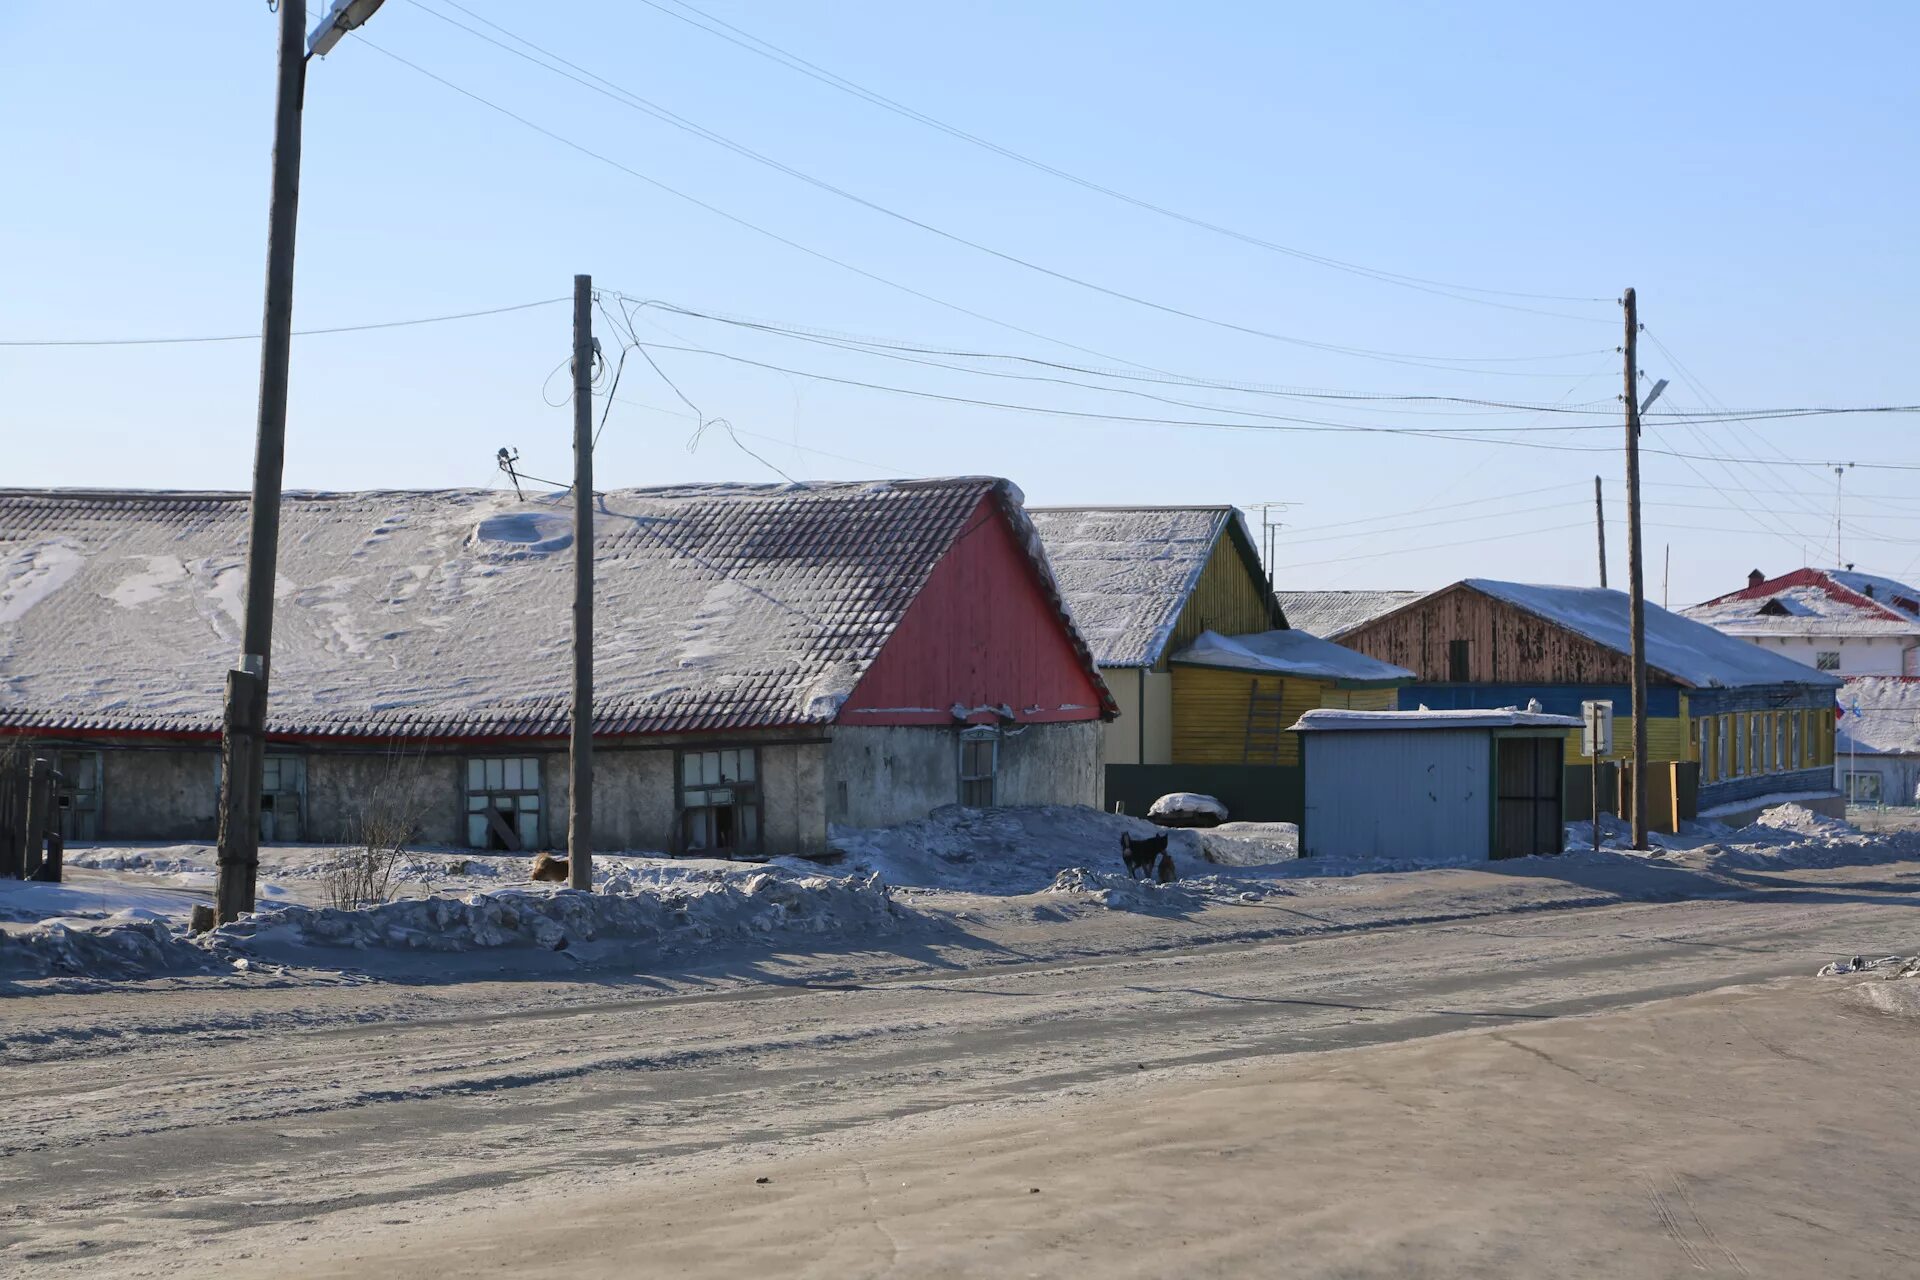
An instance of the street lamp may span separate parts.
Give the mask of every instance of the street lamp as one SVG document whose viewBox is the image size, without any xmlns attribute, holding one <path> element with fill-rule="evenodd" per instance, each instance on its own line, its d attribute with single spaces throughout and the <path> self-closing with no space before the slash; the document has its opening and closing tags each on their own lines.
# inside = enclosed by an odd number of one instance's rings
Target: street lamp
<svg viewBox="0 0 1920 1280">
<path fill-rule="evenodd" d="M 283 466 L 305 67 L 309 56 L 328 52 L 346 32 L 358 27 L 379 8 L 382 0 L 336 0 L 307 41 L 305 0 L 280 0 L 277 85 L 267 273 L 255 463 L 250 514 L 241 662 L 227 674 L 223 715 L 216 902 L 218 919 L 224 923 L 254 909 L 258 859 L 259 817 Z"/>
<path fill-rule="evenodd" d="M 364 24 L 381 5 L 384 0 L 334 0 L 332 7 L 308 38 L 309 56 L 325 56 L 345 34 Z"/>
</svg>

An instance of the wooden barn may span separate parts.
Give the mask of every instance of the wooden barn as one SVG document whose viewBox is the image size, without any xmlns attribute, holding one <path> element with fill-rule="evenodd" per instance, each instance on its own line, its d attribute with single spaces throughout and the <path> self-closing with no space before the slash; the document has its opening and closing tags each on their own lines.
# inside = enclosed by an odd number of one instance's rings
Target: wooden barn
<svg viewBox="0 0 1920 1280">
<path fill-rule="evenodd" d="M 1611 699 L 1616 709 L 1613 764 L 1631 756 L 1632 726 L 1629 600 L 1623 592 L 1469 579 L 1419 598 L 1344 634 L 1343 644 L 1413 671 L 1419 679 L 1399 692 L 1402 708 L 1456 709 L 1518 707 L 1537 702 L 1546 713 L 1578 716 L 1583 700 Z M 1682 800 L 1697 782 L 1697 807 L 1738 817 L 1761 806 L 1768 797 L 1789 794 L 1817 797 L 1832 793 L 1834 677 L 1724 635 L 1712 628 L 1648 604 L 1648 741 L 1651 760 L 1683 766 L 1664 774 Z M 1583 771 L 1590 767 L 1576 731 L 1569 735 L 1567 762 Z M 1569 783 L 1569 798 L 1576 801 L 1586 783 Z"/>
<path fill-rule="evenodd" d="M 608 491 L 596 520 L 596 847 L 749 855 L 823 850 L 832 824 L 878 827 L 922 816 L 939 805 L 1099 804 L 1102 730 L 1116 710 L 1067 612 L 1015 487 L 988 477 L 853 484 L 711 485 Z M 556 847 L 566 830 L 572 525 L 564 501 L 473 491 L 289 494 L 283 516 L 263 835 L 269 840 L 347 841 L 373 797 L 401 808 L 423 843 L 509 849 Z M 248 497 L 232 493 L 0 492 L 0 735 L 55 760 L 71 782 L 60 803 L 71 838 L 204 840 L 214 837 L 222 682 L 237 653 Z"/>
<path fill-rule="evenodd" d="M 1035 509 L 1033 517 L 1070 610 L 1091 646 L 1121 713 L 1107 730 L 1106 795 L 1131 813 L 1143 813 L 1159 794 L 1193 790 L 1220 798 L 1236 818 L 1298 821 L 1302 802 L 1298 742 L 1290 727 L 1305 710 L 1317 707 L 1391 708 L 1409 673 L 1290 628 L 1266 580 L 1241 512 L 1230 506 Z"/>
</svg>

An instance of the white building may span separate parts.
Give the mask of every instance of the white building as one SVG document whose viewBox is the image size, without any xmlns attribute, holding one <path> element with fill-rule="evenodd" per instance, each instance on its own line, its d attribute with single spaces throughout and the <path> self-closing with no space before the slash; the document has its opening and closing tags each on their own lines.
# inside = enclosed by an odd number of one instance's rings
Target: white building
<svg viewBox="0 0 1920 1280">
<path fill-rule="evenodd" d="M 1896 580 L 1847 570 L 1801 569 L 1770 579 L 1755 569 L 1745 588 L 1682 611 L 1686 616 L 1815 668 L 1845 676 L 1920 676 L 1920 590 Z"/>
</svg>

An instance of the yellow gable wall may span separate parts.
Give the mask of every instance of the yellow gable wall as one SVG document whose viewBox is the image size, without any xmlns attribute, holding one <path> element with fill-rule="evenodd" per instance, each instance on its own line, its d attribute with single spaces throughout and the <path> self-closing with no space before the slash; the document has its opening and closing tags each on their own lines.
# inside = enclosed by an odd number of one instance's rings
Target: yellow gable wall
<svg viewBox="0 0 1920 1280">
<path fill-rule="evenodd" d="M 1231 533 L 1223 530 L 1199 579 L 1176 623 L 1160 664 L 1165 670 L 1167 657 L 1183 649 L 1207 629 L 1227 636 L 1273 630 L 1273 614 L 1265 578 L 1256 574 L 1237 548 Z"/>
<path fill-rule="evenodd" d="M 1251 697 L 1256 681 L 1262 695 L 1282 694 L 1281 725 L 1286 730 L 1307 710 L 1325 707 L 1364 710 L 1393 710 L 1397 703 L 1397 689 L 1342 689 L 1326 682 L 1270 676 L 1215 668 L 1181 665 L 1173 667 L 1173 762 L 1183 764 L 1235 764 L 1298 765 L 1299 757 L 1298 737 L 1293 732 L 1281 732 L 1276 751 L 1271 733 L 1260 732 L 1254 752 L 1247 752 L 1247 730 Z"/>
</svg>

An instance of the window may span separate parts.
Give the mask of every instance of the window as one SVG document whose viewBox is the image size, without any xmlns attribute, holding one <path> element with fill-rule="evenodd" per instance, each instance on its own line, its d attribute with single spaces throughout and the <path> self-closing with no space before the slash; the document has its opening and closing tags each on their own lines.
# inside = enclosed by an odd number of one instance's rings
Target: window
<svg viewBox="0 0 1920 1280">
<path fill-rule="evenodd" d="M 977 727 L 963 730 L 959 740 L 959 804 L 970 807 L 991 807 L 995 801 L 995 782 L 997 766 L 998 731 L 991 727 Z"/>
<path fill-rule="evenodd" d="M 1448 681 L 1455 683 L 1465 683 L 1471 681 L 1471 642 L 1467 640 L 1451 640 L 1448 646 Z"/>
<path fill-rule="evenodd" d="M 1764 616 L 1788 616 L 1789 611 L 1782 602 L 1776 599 L 1770 599 L 1759 607 L 1756 614 Z"/>
<path fill-rule="evenodd" d="M 466 794 L 467 838 L 470 848 L 517 851 L 541 847 L 540 760 L 533 757 L 509 757 L 505 758 L 472 758 L 467 761 Z"/>
<path fill-rule="evenodd" d="M 1839 651 L 1816 651 L 1816 669 L 1823 671 L 1839 671 L 1841 664 Z"/>
<path fill-rule="evenodd" d="M 101 758 L 98 752 L 59 752 L 52 765 L 64 778 L 55 795 L 59 830 L 64 840 L 97 839 L 99 834 Z"/>
<path fill-rule="evenodd" d="M 1788 715 L 1789 746 L 1788 751 L 1788 768 L 1796 770 L 1805 767 L 1803 752 L 1802 718 L 1800 713 L 1794 712 Z"/>
<path fill-rule="evenodd" d="M 1750 775 L 1762 772 L 1764 767 L 1762 758 L 1759 752 L 1759 717 L 1749 713 L 1744 719 L 1744 754 L 1745 772 Z"/>
<path fill-rule="evenodd" d="M 260 810 L 260 839 L 268 841 L 296 842 L 304 839 L 305 759 L 297 756 L 269 755 L 263 759 Z"/>
<path fill-rule="evenodd" d="M 1724 778 L 1733 776 L 1733 769 L 1731 761 L 1731 716 L 1717 716 L 1716 725 L 1717 749 L 1717 777 Z"/>
<path fill-rule="evenodd" d="M 1703 717 L 1696 721 L 1696 759 L 1700 762 L 1703 775 L 1709 782 L 1713 778 L 1710 749 L 1710 721 Z"/>
<path fill-rule="evenodd" d="M 757 788 L 757 748 L 679 752 L 678 765 L 681 852 L 715 853 L 723 856 L 760 851 Z"/>
<path fill-rule="evenodd" d="M 1846 775 L 1848 803 L 1858 805 L 1879 805 L 1882 801 L 1882 778 L 1878 773 L 1849 771 Z"/>
</svg>

